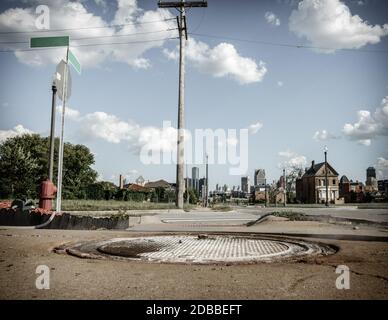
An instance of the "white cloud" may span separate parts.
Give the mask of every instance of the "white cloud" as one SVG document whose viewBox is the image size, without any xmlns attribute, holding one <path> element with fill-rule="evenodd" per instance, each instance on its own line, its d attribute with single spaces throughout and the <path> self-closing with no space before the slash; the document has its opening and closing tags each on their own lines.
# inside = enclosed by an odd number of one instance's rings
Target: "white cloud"
<svg viewBox="0 0 388 320">
<path fill-rule="evenodd" d="M 344 135 L 348 137 L 349 139 L 358 141 L 358 143 L 368 146 L 371 144 L 371 141 L 379 136 L 388 136 L 388 95 L 382 101 L 381 108 L 377 108 L 373 115 L 369 110 L 361 110 L 357 112 L 357 122 L 353 124 L 347 123 L 344 125 L 343 130 Z"/>
<path fill-rule="evenodd" d="M 384 157 L 379 157 L 375 166 L 377 171 L 377 178 L 380 179 L 386 179 L 388 176 L 388 159 L 382 158 Z"/>
<path fill-rule="evenodd" d="M 262 123 L 258 121 L 257 123 L 251 124 L 248 128 L 248 132 L 251 134 L 256 134 L 263 126 L 263 124 Z"/>
<path fill-rule="evenodd" d="M 241 84 L 247 84 L 262 81 L 267 71 L 265 63 L 260 60 L 258 64 L 253 59 L 240 56 L 240 55 L 232 44 L 226 43 L 221 43 L 211 49 L 206 43 L 190 38 L 187 42 L 186 58 L 195 65 L 201 72 L 209 74 L 215 77 L 224 77 L 229 76 Z M 177 48 L 174 51 L 164 50 L 164 54 L 170 59 L 177 59 L 178 55 Z"/>
<path fill-rule="evenodd" d="M 162 51 L 165 56 L 170 60 L 178 60 L 179 56 L 179 54 L 178 50 L 173 50 L 171 51 L 165 48 L 164 47 L 163 51 Z"/>
<path fill-rule="evenodd" d="M 328 131 L 324 129 L 325 130 L 320 131 L 316 131 L 313 136 L 313 139 L 317 141 L 323 141 L 332 139 L 336 139 L 340 138 L 333 134 L 328 132 Z"/>
<path fill-rule="evenodd" d="M 131 120 L 123 121 L 114 115 L 99 111 L 82 115 L 77 110 L 71 109 L 74 116 L 67 118 L 79 124 L 76 130 L 76 138 L 82 140 L 89 140 L 100 139 L 113 144 L 126 143 L 131 150 L 138 153 L 142 147 L 147 146 L 147 150 L 160 151 L 172 151 L 176 150 L 177 130 L 173 128 L 169 122 L 163 125 L 163 128 L 148 126 L 143 127 Z M 65 114 L 69 115 L 69 111 Z"/>
<path fill-rule="evenodd" d="M 370 146 L 371 144 L 371 139 L 362 139 L 357 141 L 358 143 L 358 144 L 366 146 Z"/>
<path fill-rule="evenodd" d="M 384 157 L 380 157 L 376 160 L 378 160 L 376 166 L 376 167 L 381 168 L 383 168 L 388 169 L 388 159 L 382 158 Z"/>
<path fill-rule="evenodd" d="M 134 137 L 138 131 L 138 125 L 123 121 L 113 115 L 110 115 L 104 112 L 95 112 L 84 115 L 81 120 L 80 131 L 80 137 L 88 139 L 99 138 L 104 140 L 108 142 L 117 144 L 124 140 L 129 141 L 133 140 Z"/>
<path fill-rule="evenodd" d="M 74 120 L 75 121 L 80 119 L 80 112 L 77 110 L 73 109 L 69 107 L 66 107 L 65 110 L 65 118 L 70 120 Z M 62 112 L 62 106 L 57 106 L 56 109 L 58 114 L 61 114 Z"/>
<path fill-rule="evenodd" d="M 141 68 L 145 69 L 150 67 L 150 62 L 142 56 L 147 50 L 163 46 L 164 40 L 152 42 L 146 41 L 173 37 L 177 36 L 177 31 L 158 32 L 176 27 L 175 20 L 160 21 L 175 17 L 165 9 L 151 10 L 142 10 L 138 8 L 136 0 L 118 0 L 117 10 L 112 21 L 106 21 L 100 16 L 90 12 L 82 2 L 73 2 L 62 0 L 50 2 L 50 29 L 58 29 L 79 28 L 75 30 L 69 30 L 65 33 L 71 37 L 72 49 L 84 67 L 98 66 L 107 59 L 125 63 L 134 68 Z M 5 32 L 36 30 L 35 23 L 35 6 L 27 8 L 11 8 L 0 14 L 0 29 Z M 61 48 L 49 50 L 40 50 L 24 52 L 15 49 L 22 48 L 27 48 L 28 44 L 23 47 L 19 45 L 9 45 L 8 49 L 15 50 L 15 55 L 21 62 L 31 65 L 41 65 L 49 63 L 58 63 L 65 53 L 65 49 Z M 29 41 L 28 35 L 20 34 L 17 39 L 21 41 Z M 106 45 L 77 47 L 81 44 L 94 44 L 99 43 Z M 138 42 L 129 45 L 107 44 L 111 43 Z M 127 24 L 116 28 L 109 26 L 112 24 Z M 77 40 L 78 38 L 102 37 L 104 38 Z M 104 1 L 95 1 L 103 6 Z M 85 29 L 85 27 L 99 27 L 91 29 Z M 15 40 L 10 36 L 9 41 Z M 109 37 L 119 35 L 120 37 Z M 130 34 L 132 36 L 123 36 Z"/>
<path fill-rule="evenodd" d="M 161 151 L 162 152 L 170 152 L 176 150 L 177 142 L 177 131 L 174 127 L 164 125 L 163 128 L 159 128 L 150 126 L 148 127 L 144 127 L 140 129 L 136 147 L 139 149 L 146 145 L 146 149 L 155 152 Z"/>
<path fill-rule="evenodd" d="M 30 130 L 23 127 L 23 125 L 19 124 L 20 125 L 16 125 L 13 129 L 7 130 L 0 130 L 0 142 L 4 142 L 6 139 L 15 137 L 20 135 L 27 134 L 33 134 L 34 132 Z"/>
<path fill-rule="evenodd" d="M 296 155 L 296 153 L 290 150 L 285 150 L 287 151 L 281 151 L 277 154 L 282 157 L 290 158 Z"/>
<path fill-rule="evenodd" d="M 280 88 L 281 87 L 283 86 L 283 82 L 282 81 L 278 81 L 277 84 Z"/>
<path fill-rule="evenodd" d="M 304 0 L 298 3 L 298 9 L 292 11 L 289 21 L 289 29 L 299 36 L 307 38 L 312 46 L 323 48 L 322 52 L 333 52 L 337 49 L 347 49 L 360 48 L 368 44 L 374 44 L 379 42 L 382 37 L 388 34 L 388 23 L 383 26 L 377 25 L 370 25 L 367 21 L 363 21 L 358 15 L 352 15 L 349 8 L 342 2 L 338 0 Z"/>
<path fill-rule="evenodd" d="M 307 158 L 305 156 L 297 154 L 297 153 L 290 150 L 285 150 L 287 151 L 279 151 L 278 155 L 283 158 L 281 162 L 277 164 L 279 168 L 285 168 L 296 167 L 301 168 L 305 166 L 307 162 Z"/>
<path fill-rule="evenodd" d="M 266 12 L 264 16 L 268 24 L 270 24 L 274 26 L 279 26 L 280 24 L 280 19 L 272 12 Z"/>
</svg>

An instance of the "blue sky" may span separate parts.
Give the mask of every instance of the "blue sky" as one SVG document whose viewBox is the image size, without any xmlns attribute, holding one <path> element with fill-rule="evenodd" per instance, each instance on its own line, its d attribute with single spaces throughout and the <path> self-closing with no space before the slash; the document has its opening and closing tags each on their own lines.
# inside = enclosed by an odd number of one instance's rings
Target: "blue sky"
<svg viewBox="0 0 388 320">
<path fill-rule="evenodd" d="M 204 128 L 242 129 L 260 123 L 259 129 L 249 134 L 249 173 L 252 182 L 254 168 L 264 168 L 270 181 L 280 178 L 282 163 L 293 163 L 307 167 L 312 160 L 322 161 L 324 144 L 329 147 L 329 161 L 341 175 L 364 181 L 366 167 L 376 165 L 380 177 L 388 178 L 388 97 L 388 4 L 382 0 L 356 1 L 320 0 L 318 10 L 311 0 L 245 1 L 240 2 L 209 0 L 208 8 L 191 9 L 188 13 L 188 22 L 190 42 L 186 64 L 186 127 L 191 130 Z M 125 27 L 71 30 L 70 37 L 117 36 L 71 42 L 84 68 L 79 76 L 72 69 L 72 95 L 67 105 L 72 109 L 66 120 L 65 141 L 86 144 L 95 155 L 95 168 L 103 179 L 116 181 L 120 172 L 132 180 L 141 174 L 147 180 L 164 179 L 175 181 L 175 165 L 143 165 L 136 150 L 140 143 L 139 133 L 160 129 L 165 119 L 176 126 L 178 81 L 178 63 L 173 57 L 178 41 L 174 40 L 133 44 L 77 47 L 77 44 L 153 40 L 175 36 L 174 31 L 162 31 L 175 27 L 175 11 L 157 11 L 157 1 L 85 1 L 70 3 L 64 0 L 49 1 L 50 29 L 80 28 L 113 24 L 137 23 Z M 28 44 L 0 44 L 1 50 L 12 51 L 0 53 L 0 140 L 27 130 L 48 135 L 50 119 L 50 86 L 56 63 L 64 56 L 64 49 L 13 53 L 18 49 L 28 49 Z M 8 1 L 0 4 L 0 42 L 26 41 L 32 34 L 19 34 L 14 31 L 37 31 L 34 22 L 37 16 L 34 9 L 45 1 Z M 210 165 L 210 185 L 221 184 L 240 185 L 240 176 L 229 175 L 229 165 Z M 320 48 L 297 48 L 286 44 Z M 136 33 L 128 37 L 116 37 L 122 34 Z M 65 34 L 53 31 L 50 35 Z M 205 173 L 200 166 L 200 177 Z"/>
</svg>

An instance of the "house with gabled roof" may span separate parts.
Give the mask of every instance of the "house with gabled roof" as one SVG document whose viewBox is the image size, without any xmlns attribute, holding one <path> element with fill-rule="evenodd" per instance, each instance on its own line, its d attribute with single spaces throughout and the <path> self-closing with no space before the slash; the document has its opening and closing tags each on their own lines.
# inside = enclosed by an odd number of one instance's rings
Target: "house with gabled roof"
<svg viewBox="0 0 388 320">
<path fill-rule="evenodd" d="M 329 203 L 335 203 L 339 201 L 339 188 L 338 173 L 328 162 L 325 166 L 325 162 L 315 164 L 313 160 L 311 166 L 311 167 L 306 169 L 305 173 L 301 177 L 296 180 L 296 197 L 298 202 L 312 204 L 326 203 L 326 166 L 327 168 L 328 194 L 328 199 Z"/>
<path fill-rule="evenodd" d="M 145 185 L 145 187 L 152 189 L 159 188 L 172 189 L 173 185 L 168 182 L 162 179 L 152 182 L 147 182 Z"/>
</svg>

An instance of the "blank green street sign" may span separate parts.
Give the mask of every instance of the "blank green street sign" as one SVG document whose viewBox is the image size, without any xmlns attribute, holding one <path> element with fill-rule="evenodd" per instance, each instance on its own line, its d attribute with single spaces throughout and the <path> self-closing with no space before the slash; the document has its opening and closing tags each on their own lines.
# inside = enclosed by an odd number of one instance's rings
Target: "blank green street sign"
<svg viewBox="0 0 388 320">
<path fill-rule="evenodd" d="M 68 52 L 68 60 L 70 63 L 75 69 L 78 73 L 79 74 L 81 74 L 81 65 L 80 63 L 76 57 L 72 52 L 70 49 Z"/>
<path fill-rule="evenodd" d="M 32 48 L 47 47 L 51 47 L 68 46 L 69 44 L 69 36 L 57 36 L 55 37 L 45 37 L 31 38 L 30 41 L 30 47 Z"/>
</svg>

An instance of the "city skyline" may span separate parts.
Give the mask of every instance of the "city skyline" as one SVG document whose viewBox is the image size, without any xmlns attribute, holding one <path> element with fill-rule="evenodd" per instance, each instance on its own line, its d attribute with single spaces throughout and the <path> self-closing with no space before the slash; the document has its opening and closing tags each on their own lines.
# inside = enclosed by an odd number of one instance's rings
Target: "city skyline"
<svg viewBox="0 0 388 320">
<path fill-rule="evenodd" d="M 282 166 L 296 164 L 306 167 L 313 161 L 323 162 L 323 146 L 328 145 L 328 160 L 340 173 L 354 180 L 365 181 L 365 168 L 375 166 L 379 179 L 388 177 L 388 147 L 386 140 L 388 129 L 387 20 L 383 13 L 388 9 L 385 1 L 320 1 L 321 15 L 316 12 L 310 1 L 280 1 L 246 1 L 246 6 L 237 6 L 231 1 L 209 1 L 209 8 L 188 12 L 189 40 L 187 56 L 186 127 L 192 131 L 198 128 L 245 129 L 249 131 L 248 168 L 246 173 L 253 182 L 253 170 L 264 167 L 268 181 L 277 180 L 282 173 Z M 163 179 L 175 183 L 175 165 L 146 165 L 139 161 L 138 150 L 147 135 L 161 130 L 163 121 L 171 121 L 172 127 L 176 127 L 178 72 L 176 57 L 177 40 L 155 40 L 174 36 L 175 20 L 175 12 L 157 9 L 157 1 L 71 2 L 59 0 L 49 4 L 51 29 L 101 27 L 92 31 L 82 29 L 69 31 L 71 39 L 101 37 L 97 39 L 75 40 L 74 45 L 101 43 L 122 41 L 151 41 L 132 45 L 121 45 L 73 47 L 83 67 L 81 77 L 73 73 L 72 96 L 69 100 L 65 129 L 65 141 L 86 144 L 95 155 L 95 168 L 102 179 L 117 182 L 120 173 L 131 179 L 141 175 L 147 180 Z M 0 52 L 0 63 L 3 71 L 0 76 L 1 94 L 0 140 L 25 132 L 32 132 L 49 135 L 51 81 L 56 65 L 63 56 L 63 49 L 44 51 L 22 51 L 14 53 L 15 49 L 28 49 L 24 44 L 1 44 L 1 49 L 10 52 Z M 35 8 L 42 1 L 0 3 L 0 30 L 9 34 L 1 34 L 1 42 L 26 41 L 31 34 L 11 34 L 25 30 L 34 30 Z M 217 184 L 239 185 L 242 175 L 234 176 L 228 173 L 229 166 L 209 164 L 210 190 Z M 348 42 L 343 39 L 341 27 L 333 34 L 326 33 L 325 15 L 332 17 L 333 10 L 339 10 L 338 21 L 345 21 L 353 40 Z M 138 23 L 124 28 L 104 28 L 109 24 L 122 24 L 129 21 Z M 168 141 L 155 141 L 156 147 L 165 143 L 170 147 Z M 204 165 L 199 165 L 201 178 L 205 173 Z M 68 19 L 72 14 L 78 16 L 77 21 Z M 303 13 L 309 13 L 310 19 L 303 19 Z M 24 20 L 19 20 L 18 14 L 23 14 Z"/>
</svg>

